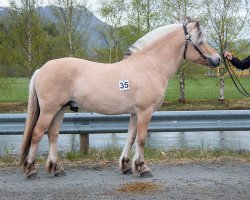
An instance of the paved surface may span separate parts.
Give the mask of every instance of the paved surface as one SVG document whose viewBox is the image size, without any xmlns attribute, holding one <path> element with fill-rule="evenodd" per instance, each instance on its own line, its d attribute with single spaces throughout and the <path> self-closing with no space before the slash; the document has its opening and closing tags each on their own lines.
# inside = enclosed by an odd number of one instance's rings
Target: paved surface
<svg viewBox="0 0 250 200">
<path fill-rule="evenodd" d="M 131 175 L 122 175 L 117 169 L 116 165 L 101 167 L 66 167 L 67 176 L 57 177 L 47 174 L 43 166 L 39 166 L 39 171 L 40 179 L 34 180 L 27 180 L 19 170 L 11 168 L 3 169 L 0 168 L 0 198 L 5 200 L 12 199 L 34 200 L 47 199 L 88 199 L 86 200 L 95 199 L 146 199 L 168 199 L 175 200 L 190 199 L 207 200 L 214 199 L 218 200 L 222 199 L 228 200 L 233 199 L 246 200 L 250 200 L 250 162 L 246 163 L 224 160 L 225 161 L 206 162 L 176 165 L 169 165 L 149 164 L 154 176 L 154 177 L 145 179 Z M 148 183 L 153 183 L 161 186 L 160 189 L 153 192 L 127 193 L 117 191 L 124 184 L 135 183 L 133 182 Z"/>
</svg>

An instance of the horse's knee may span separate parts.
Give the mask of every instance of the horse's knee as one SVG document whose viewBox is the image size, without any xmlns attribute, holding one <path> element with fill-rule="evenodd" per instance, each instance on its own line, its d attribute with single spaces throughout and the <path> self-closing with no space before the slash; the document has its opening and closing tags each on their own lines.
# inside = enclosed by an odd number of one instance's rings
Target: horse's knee
<svg viewBox="0 0 250 200">
<path fill-rule="evenodd" d="M 40 133 L 33 134 L 32 137 L 31 142 L 32 144 L 36 144 L 40 142 L 44 134 L 43 132 L 38 132 Z"/>
<path fill-rule="evenodd" d="M 137 142 L 140 147 L 144 147 L 146 143 L 146 139 L 138 137 Z"/>
<path fill-rule="evenodd" d="M 52 133 L 48 133 L 49 141 L 51 143 L 56 143 L 58 139 L 58 134 L 57 133 L 53 133 L 52 135 Z"/>
</svg>

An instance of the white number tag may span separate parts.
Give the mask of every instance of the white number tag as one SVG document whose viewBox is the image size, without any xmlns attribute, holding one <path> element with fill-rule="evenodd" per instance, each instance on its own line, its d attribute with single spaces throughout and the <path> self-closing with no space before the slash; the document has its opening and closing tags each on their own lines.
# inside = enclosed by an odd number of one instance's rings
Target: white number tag
<svg viewBox="0 0 250 200">
<path fill-rule="evenodd" d="M 119 86 L 120 90 L 124 91 L 129 90 L 129 81 L 127 80 L 121 80 L 123 81 L 119 81 Z"/>
</svg>

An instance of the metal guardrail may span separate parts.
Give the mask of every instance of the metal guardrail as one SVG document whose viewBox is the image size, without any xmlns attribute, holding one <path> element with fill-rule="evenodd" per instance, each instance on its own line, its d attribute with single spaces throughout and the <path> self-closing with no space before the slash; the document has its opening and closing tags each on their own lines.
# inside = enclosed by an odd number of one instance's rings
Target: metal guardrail
<svg viewBox="0 0 250 200">
<path fill-rule="evenodd" d="M 245 131 L 250 130 L 250 110 L 215 110 L 213 111 L 179 111 L 155 112 L 149 126 L 149 132 L 176 132 L 199 131 Z M 105 115 L 86 113 L 66 113 L 64 119 L 61 129 L 60 134 L 83 134 L 106 133 L 122 133 L 127 132 L 129 119 L 129 115 Z M 23 133 L 26 114 L 0 114 L 0 135 L 19 135 Z"/>
</svg>

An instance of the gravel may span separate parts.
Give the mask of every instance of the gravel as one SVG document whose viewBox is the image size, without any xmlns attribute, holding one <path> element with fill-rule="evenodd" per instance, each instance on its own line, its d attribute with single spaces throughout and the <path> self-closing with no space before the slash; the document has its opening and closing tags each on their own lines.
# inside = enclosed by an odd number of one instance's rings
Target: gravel
<svg viewBox="0 0 250 200">
<path fill-rule="evenodd" d="M 46 172 L 43 166 L 38 166 L 40 178 L 35 180 L 28 180 L 18 168 L 0 168 L 0 199 L 8 200 L 11 199 L 36 200 L 45 199 L 53 200 L 72 199 L 110 199 L 133 199 L 140 200 L 165 199 L 178 200 L 187 199 L 208 200 L 212 199 L 221 200 L 250 200 L 250 162 L 244 162 L 228 160 L 222 160 L 211 162 L 200 162 L 174 165 L 160 164 L 156 164 L 150 163 L 149 165 L 154 176 L 151 178 L 143 178 L 132 175 L 124 175 L 119 172 L 116 165 L 93 167 L 65 167 L 67 176 L 56 177 Z M 143 190 L 134 192 L 132 187 L 130 192 L 122 192 L 121 187 L 133 184 L 141 184 L 149 183 L 158 186 L 156 190 L 152 191 Z"/>
</svg>

